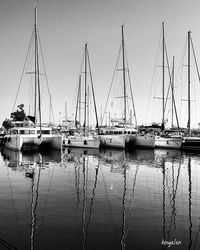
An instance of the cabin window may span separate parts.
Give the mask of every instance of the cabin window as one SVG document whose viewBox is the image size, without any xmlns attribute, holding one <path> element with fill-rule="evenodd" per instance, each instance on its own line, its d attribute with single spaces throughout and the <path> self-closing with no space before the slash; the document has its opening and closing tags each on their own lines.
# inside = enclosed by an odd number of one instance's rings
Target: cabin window
<svg viewBox="0 0 200 250">
<path fill-rule="evenodd" d="M 131 134 L 135 134 L 135 132 L 131 132 Z"/>
<path fill-rule="evenodd" d="M 124 131 L 124 135 L 125 134 L 128 132 Z"/>
<path fill-rule="evenodd" d="M 42 130 L 42 134 L 50 134 L 50 130 Z"/>
<path fill-rule="evenodd" d="M 114 134 L 118 134 L 118 132 L 116 131 L 114 131 Z"/>
<path fill-rule="evenodd" d="M 19 132 L 20 134 L 24 134 L 25 131 L 24 130 L 20 130 Z"/>
<path fill-rule="evenodd" d="M 29 134 L 35 134 L 35 130 L 29 130 Z"/>
<path fill-rule="evenodd" d="M 44 134 L 50 134 L 50 130 L 42 130 L 41 133 Z M 40 130 L 37 130 L 37 134 L 40 134 Z"/>
<path fill-rule="evenodd" d="M 130 131 L 128 131 L 128 134 L 130 134 Z"/>
</svg>

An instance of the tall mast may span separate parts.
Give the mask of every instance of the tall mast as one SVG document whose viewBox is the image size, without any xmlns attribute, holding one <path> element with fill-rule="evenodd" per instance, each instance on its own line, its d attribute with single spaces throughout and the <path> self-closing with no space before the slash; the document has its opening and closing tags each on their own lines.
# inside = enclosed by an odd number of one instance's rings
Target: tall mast
<svg viewBox="0 0 200 250">
<path fill-rule="evenodd" d="M 87 44 L 85 44 L 85 93 L 84 108 L 84 136 L 86 136 L 86 118 L 87 102 Z"/>
<path fill-rule="evenodd" d="M 89 86 L 88 84 L 87 97 L 87 103 L 88 101 L 87 106 L 87 118 L 88 130 L 89 133 L 89 123 L 90 125 L 89 120 L 89 114 L 90 110 L 89 103 L 90 102 L 89 97 Z"/>
<path fill-rule="evenodd" d="M 171 83 L 172 97 L 172 121 L 171 126 L 173 129 L 173 120 L 174 106 L 174 63 L 175 57 L 173 56 L 172 71 Z"/>
<path fill-rule="evenodd" d="M 35 35 L 35 124 L 37 123 L 36 114 L 36 109 L 37 103 L 36 105 L 37 99 L 37 89 L 38 91 L 38 106 L 39 115 L 40 133 L 41 136 L 41 104 L 40 87 L 39 70 L 39 60 L 38 51 L 38 38 L 37 21 L 37 6 L 35 6 L 35 23 L 34 27 Z"/>
<path fill-rule="evenodd" d="M 35 68 L 34 72 L 35 76 L 35 86 L 34 101 L 34 110 L 35 124 L 37 123 L 36 118 L 36 111 L 37 95 L 37 7 L 35 4 L 34 11 L 34 31 L 35 37 L 34 35 L 35 41 L 35 51 L 34 49 L 35 53 Z"/>
<path fill-rule="evenodd" d="M 164 115 L 165 109 L 165 88 L 164 90 L 165 84 L 165 43 L 164 28 L 164 22 L 162 22 L 162 32 L 163 36 L 162 47 L 162 52 L 163 56 L 162 61 L 162 109 L 163 113 L 162 116 L 162 130 L 164 130 L 165 126 L 165 113 Z"/>
<path fill-rule="evenodd" d="M 190 113 L 191 109 L 190 92 L 190 82 L 191 84 L 190 79 L 190 47 L 191 35 L 191 31 L 188 31 L 188 125 L 187 123 L 188 130 L 188 134 L 190 137 L 191 131 L 190 125 L 191 121 L 191 111 Z"/>
<path fill-rule="evenodd" d="M 124 123 L 126 124 L 127 119 L 126 116 L 126 85 L 125 70 L 126 72 L 125 65 L 125 55 L 124 40 L 124 33 L 123 29 L 124 27 L 122 24 L 122 51 L 123 67 L 123 75 L 124 91 Z"/>
<path fill-rule="evenodd" d="M 78 96 L 79 104 L 79 121 L 81 124 L 81 74 L 79 77 L 79 98 Z"/>
</svg>

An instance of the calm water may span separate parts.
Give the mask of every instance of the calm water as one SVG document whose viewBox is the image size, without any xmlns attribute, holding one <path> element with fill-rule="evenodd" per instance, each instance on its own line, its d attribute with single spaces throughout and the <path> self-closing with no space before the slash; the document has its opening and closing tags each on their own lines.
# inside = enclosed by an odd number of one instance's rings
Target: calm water
<svg viewBox="0 0 200 250">
<path fill-rule="evenodd" d="M 58 250 L 67 249 L 89 249 L 93 250 L 116 249 L 168 249 L 171 243 L 170 249 L 200 249 L 200 154 L 188 154 L 170 150 L 139 150 L 132 152 L 113 150 L 87 150 L 75 149 L 71 150 L 65 149 L 65 152 L 53 151 L 46 154 L 38 153 L 32 154 L 18 153 L 6 150 L 1 153 L 0 160 L 0 249 L 45 249 L 49 250 L 54 249 Z M 26 177 L 27 168 L 34 163 L 35 172 L 33 178 Z"/>
</svg>

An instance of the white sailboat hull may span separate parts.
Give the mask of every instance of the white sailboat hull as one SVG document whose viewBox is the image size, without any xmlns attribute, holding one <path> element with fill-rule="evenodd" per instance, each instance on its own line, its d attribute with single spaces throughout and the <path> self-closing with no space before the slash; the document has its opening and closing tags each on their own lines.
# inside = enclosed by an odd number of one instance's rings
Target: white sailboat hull
<svg viewBox="0 0 200 250">
<path fill-rule="evenodd" d="M 113 134 L 111 135 L 101 135 L 101 145 L 102 147 L 119 148 L 125 148 L 126 137 L 127 136 L 122 134 L 118 135 L 113 135 Z"/>
<path fill-rule="evenodd" d="M 182 138 L 180 137 L 168 137 L 156 136 L 155 139 L 155 147 L 158 148 L 165 148 L 180 149 L 182 144 Z"/>
<path fill-rule="evenodd" d="M 99 148 L 100 146 L 100 138 L 98 137 L 83 137 L 85 136 L 81 137 L 71 136 L 72 137 L 68 137 L 64 139 L 64 145 L 68 147 L 72 147 L 87 148 Z"/>
<path fill-rule="evenodd" d="M 5 147 L 10 149 L 18 151 L 23 149 L 26 150 L 37 150 L 41 148 L 45 149 L 49 148 L 54 149 L 60 149 L 62 148 L 63 138 L 61 135 L 56 135 L 52 134 L 50 135 L 43 135 L 40 137 L 37 135 L 6 135 L 5 138 Z"/>
</svg>

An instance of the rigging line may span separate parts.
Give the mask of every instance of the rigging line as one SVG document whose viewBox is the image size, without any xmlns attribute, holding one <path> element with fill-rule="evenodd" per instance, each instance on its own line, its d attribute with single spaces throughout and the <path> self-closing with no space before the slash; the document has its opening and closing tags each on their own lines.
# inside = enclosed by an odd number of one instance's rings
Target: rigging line
<svg viewBox="0 0 200 250">
<path fill-rule="evenodd" d="M 91 83 L 92 89 L 93 99 L 95 111 L 96 121 L 96 128 L 99 129 L 99 125 L 98 120 L 97 111 L 96 102 L 94 90 L 93 80 L 91 71 L 91 67 L 89 53 L 87 48 L 87 53 L 88 61 L 89 71 Z M 89 127 L 89 124 L 88 125 Z"/>
<path fill-rule="evenodd" d="M 79 187 L 80 181 L 79 179 L 80 175 L 79 177 L 80 172 L 79 174 L 80 170 L 79 165 L 77 162 L 74 169 L 75 173 L 75 185 L 77 200 L 77 208 L 78 208 L 80 200 L 80 192 Z M 78 167 L 78 171 L 77 169 Z"/>
<path fill-rule="evenodd" d="M 115 75 L 115 73 L 117 69 L 119 58 L 121 52 L 122 46 L 122 44 L 119 49 L 118 56 L 117 57 L 117 61 L 115 66 L 114 71 L 111 82 L 108 95 L 106 102 L 106 103 L 103 114 L 102 123 L 103 123 L 105 116 L 106 111 L 109 97 L 110 97 L 111 90 L 113 83 Z"/>
<path fill-rule="evenodd" d="M 167 62 L 169 76 L 170 80 L 168 88 L 167 97 L 166 99 L 164 111 L 166 110 L 167 103 L 169 92 L 170 86 L 172 89 L 172 76 L 170 72 L 169 62 L 166 46 L 166 42 L 165 45 L 165 50 Z M 177 124 L 178 130 L 179 128 L 179 124 L 177 111 L 176 106 L 174 94 L 173 92 L 173 98 L 172 96 L 174 108 L 176 118 Z"/>
<path fill-rule="evenodd" d="M 105 189 L 106 198 L 108 203 L 109 209 L 110 207 L 110 211 L 111 217 L 110 215 L 112 226 L 113 226 L 113 230 L 115 234 L 114 234 L 116 242 L 117 240 L 117 232 L 114 225 L 113 214 L 113 210 L 111 205 L 111 201 L 110 203 L 108 196 L 108 191 L 106 185 L 105 177 L 101 166 L 100 167 L 100 168 L 102 175 L 103 182 Z"/>
<path fill-rule="evenodd" d="M 164 113 L 166 110 L 167 102 L 168 100 L 169 92 L 171 84 L 171 75 L 170 71 L 169 67 L 170 69 L 169 65 L 168 54 L 167 56 L 166 42 L 165 45 L 165 53 L 167 62 L 167 66 L 169 75 L 169 84 L 167 92 L 166 101 L 165 99 Z"/>
<path fill-rule="evenodd" d="M 156 54 L 156 59 L 154 65 L 153 74 L 151 82 L 150 90 L 147 104 L 148 105 L 146 111 L 146 116 L 145 114 L 146 120 L 147 120 L 149 112 L 150 105 L 149 105 L 151 97 L 152 97 L 152 93 L 153 85 L 155 78 L 157 65 L 159 54 L 161 44 L 162 30 L 161 28 L 160 34 L 159 41 Z"/>
<path fill-rule="evenodd" d="M 191 37 L 191 39 L 192 49 L 194 57 L 195 63 L 196 68 L 199 81 L 200 83 L 200 75 L 198 66 L 195 52 L 193 42 Z"/>
<path fill-rule="evenodd" d="M 81 95 L 81 87 L 79 91 L 79 88 L 80 82 L 82 74 L 84 70 L 83 71 L 84 57 L 85 52 L 83 50 L 83 54 L 81 59 L 80 70 L 79 68 L 78 82 L 77 87 L 78 85 L 77 92 L 76 91 L 76 87 L 73 95 L 74 96 L 78 96 L 78 93 L 76 93 L 80 91 L 80 97 Z M 72 113 L 74 109 L 74 98 L 72 98 L 71 106 L 70 111 L 70 113 Z M 80 98 L 81 100 L 81 97 Z M 78 101 L 78 98 L 77 99 Z"/>
<path fill-rule="evenodd" d="M 27 62 L 29 53 L 30 47 L 31 46 L 34 35 L 34 29 L 33 29 L 31 37 L 28 48 L 26 56 L 25 61 L 22 72 L 19 85 L 18 86 L 17 93 L 15 98 L 14 103 L 12 110 L 13 113 L 15 107 L 19 92 L 22 82 L 23 77 L 24 75 L 25 69 Z"/>
<path fill-rule="evenodd" d="M 0 238 L 0 244 L 6 247 L 7 249 L 12 250 L 17 250 L 19 249 L 15 247 L 6 241 Z"/>
<path fill-rule="evenodd" d="M 183 62 L 185 57 L 187 46 L 187 38 L 186 36 L 185 41 L 182 54 L 180 61 L 179 67 L 177 72 L 176 79 L 176 83 L 178 80 L 178 79 L 180 68 L 181 70 L 181 72 L 183 71 L 182 70 Z M 181 81 L 182 83 L 182 75 L 183 74 L 181 73 Z M 183 90 L 182 91 L 183 93 Z M 181 94 L 182 96 L 182 93 Z"/>
<path fill-rule="evenodd" d="M 79 112 L 80 112 L 80 101 L 81 87 L 81 75 L 79 75 L 79 82 L 78 86 L 77 101 L 76 105 L 75 118 L 75 125 L 77 128 L 77 121 L 78 109 L 79 107 Z M 80 114 L 79 115 L 79 119 L 80 118 Z M 80 119 L 79 120 L 79 122 L 81 122 Z"/>
<path fill-rule="evenodd" d="M 173 195 L 173 191 L 172 189 L 172 194 L 171 194 L 169 185 L 168 184 L 168 177 L 166 183 L 166 184 L 168 191 L 169 198 L 171 207 L 172 207 L 172 211 L 170 217 L 170 221 L 169 228 L 167 232 L 168 237 L 168 241 L 170 238 L 170 234 L 172 226 L 173 220 L 173 208 L 174 204 Z M 169 174 L 169 171 L 167 171 L 167 178 Z M 173 185 L 174 178 L 173 178 L 172 182 L 171 180 L 172 184 Z M 174 177 L 174 174 L 173 176 Z"/>
<path fill-rule="evenodd" d="M 52 100 L 50 92 L 49 84 L 47 76 L 46 68 L 44 62 L 44 58 L 42 49 L 40 37 L 38 28 L 37 30 L 38 36 L 39 46 L 42 58 L 42 62 L 44 70 L 44 73 L 46 80 L 48 93 L 50 101 L 50 105 L 52 112 L 53 121 L 55 124 L 55 120 L 52 104 Z"/>
<path fill-rule="evenodd" d="M 126 49 L 125 50 L 126 62 L 128 70 L 128 74 L 129 84 L 131 95 L 133 109 L 135 120 L 135 125 L 137 128 L 137 119 L 136 114 L 134 101 L 132 88 L 130 74 L 129 69 L 127 56 Z"/>
<path fill-rule="evenodd" d="M 133 183 L 132 192 L 131 199 L 131 203 L 129 209 L 129 215 L 130 213 L 128 222 L 127 227 L 127 233 L 128 235 L 128 231 L 131 215 L 131 211 L 133 204 L 134 197 L 136 184 L 136 180 L 139 168 L 140 164 L 139 166 L 139 162 L 138 160 L 136 167 L 136 169 Z"/>
<path fill-rule="evenodd" d="M 176 215 L 175 202 L 175 200 L 177 192 L 179 179 L 181 166 L 181 162 L 179 165 L 178 172 L 177 176 L 175 189 L 174 192 L 174 217 Z M 176 230 L 175 217 L 174 218 L 174 230 Z"/>
<path fill-rule="evenodd" d="M 38 232 L 38 238 L 39 238 L 42 231 L 43 231 L 44 223 L 44 219 L 47 208 L 48 201 L 49 195 L 52 185 L 54 174 L 55 169 L 55 165 L 54 164 L 53 170 L 51 176 L 50 183 L 47 193 L 47 198 L 45 202 L 44 216 L 43 217 L 41 225 L 42 224 L 39 234 Z"/>
<path fill-rule="evenodd" d="M 97 180 L 99 168 L 99 162 L 97 168 L 95 168 L 96 173 L 95 174 L 95 179 L 94 186 L 92 191 L 93 195 L 91 199 L 89 214 L 88 223 L 86 225 L 86 230 L 88 233 L 88 229 L 91 219 L 93 204 L 95 196 L 95 192 L 97 185 Z"/>
</svg>

